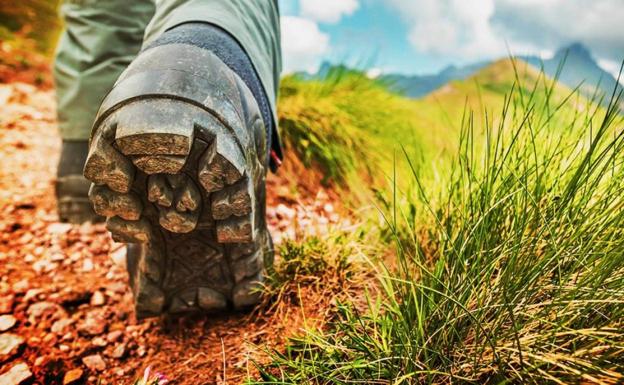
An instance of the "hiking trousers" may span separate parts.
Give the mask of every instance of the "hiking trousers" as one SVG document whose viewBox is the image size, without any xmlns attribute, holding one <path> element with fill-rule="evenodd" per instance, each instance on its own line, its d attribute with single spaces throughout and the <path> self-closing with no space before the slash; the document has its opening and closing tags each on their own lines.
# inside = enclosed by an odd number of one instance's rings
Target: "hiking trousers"
<svg viewBox="0 0 624 385">
<path fill-rule="evenodd" d="M 141 50 L 169 29 L 188 23 L 207 23 L 217 27 L 229 34 L 242 48 L 248 56 L 259 79 L 270 106 L 274 126 L 276 126 L 276 97 L 281 67 L 279 16 L 277 0 L 67 0 L 60 9 L 66 26 L 58 45 L 54 67 L 54 75 L 56 84 L 59 128 L 62 140 L 89 140 L 92 124 L 100 104 L 119 76 Z"/>
</svg>

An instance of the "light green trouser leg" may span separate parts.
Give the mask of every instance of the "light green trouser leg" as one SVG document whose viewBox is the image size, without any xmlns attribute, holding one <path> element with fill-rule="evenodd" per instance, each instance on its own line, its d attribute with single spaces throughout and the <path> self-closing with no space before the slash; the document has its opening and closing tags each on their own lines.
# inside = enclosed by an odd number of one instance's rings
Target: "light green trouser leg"
<svg viewBox="0 0 624 385">
<path fill-rule="evenodd" d="M 59 124 L 62 138 L 68 140 L 85 140 L 89 138 L 92 123 L 101 101 L 110 90 L 119 75 L 134 58 L 140 49 L 145 29 L 145 43 L 148 44 L 168 29 L 189 22 L 207 22 L 218 26 L 228 32 L 238 41 L 249 56 L 260 78 L 270 102 L 275 117 L 276 96 L 281 68 L 279 17 L 277 0 L 156 0 L 156 12 L 153 18 L 154 6 L 151 0 L 73 0 L 65 3 L 61 8 L 67 28 L 60 41 L 54 70 L 57 89 Z"/>
<path fill-rule="evenodd" d="M 261 81 L 270 102 L 272 111 L 276 123 L 276 97 L 281 69 L 280 32 L 279 15 L 277 0 L 156 0 L 156 12 L 146 31 L 144 44 L 148 44 L 167 30 L 184 23 L 193 22 L 206 22 L 217 26 L 226 31 L 236 39 L 249 56 Z"/>
<path fill-rule="evenodd" d="M 54 72 L 57 92 L 58 116 L 61 137 L 66 140 L 87 140 L 90 135 L 91 127 L 101 101 L 110 90 L 119 75 L 134 58 L 141 48 L 145 29 L 154 13 L 153 0 L 68 0 L 61 7 L 66 29 L 61 37 L 57 50 Z"/>
</svg>

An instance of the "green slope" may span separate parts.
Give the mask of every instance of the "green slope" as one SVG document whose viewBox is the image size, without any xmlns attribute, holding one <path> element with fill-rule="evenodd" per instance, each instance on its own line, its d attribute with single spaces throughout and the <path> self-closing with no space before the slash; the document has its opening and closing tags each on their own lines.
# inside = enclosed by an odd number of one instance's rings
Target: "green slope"
<svg viewBox="0 0 624 385">
<path fill-rule="evenodd" d="M 411 171 L 405 160 L 404 151 L 420 173 L 430 176 L 447 173 L 447 163 L 452 161 L 459 142 L 462 125 L 471 124 L 476 128 L 476 135 L 480 135 L 486 127 L 498 127 L 500 114 L 506 102 L 506 95 L 514 94 L 511 104 L 518 106 L 533 104 L 539 109 L 560 108 L 555 119 L 563 119 L 588 107 L 587 101 L 568 88 L 553 81 L 525 62 L 518 60 L 503 59 L 489 65 L 465 80 L 451 82 L 423 99 L 413 100 L 393 94 L 382 84 L 357 72 L 343 69 L 328 73 L 324 79 L 309 80 L 293 77 L 284 79 L 280 101 L 280 124 L 287 147 L 292 149 L 308 164 L 321 168 L 326 173 L 326 182 L 339 184 L 352 190 L 368 190 L 371 183 L 374 187 L 395 177 L 399 186 Z M 363 178 L 369 183 L 358 183 Z"/>
</svg>

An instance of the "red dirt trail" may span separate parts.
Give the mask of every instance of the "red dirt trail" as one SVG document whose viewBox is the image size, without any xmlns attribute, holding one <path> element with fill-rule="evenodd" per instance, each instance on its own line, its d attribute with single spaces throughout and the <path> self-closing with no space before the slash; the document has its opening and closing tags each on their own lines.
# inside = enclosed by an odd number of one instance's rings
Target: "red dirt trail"
<svg viewBox="0 0 624 385">
<path fill-rule="evenodd" d="M 256 344 L 271 347 L 278 346 L 287 337 L 300 331 L 304 323 L 326 319 L 334 294 L 324 292 L 323 285 L 301 286 L 297 295 L 285 296 L 269 310 L 257 310 L 249 314 L 234 313 L 220 316 L 197 316 L 172 320 L 154 319 L 138 322 L 134 317 L 124 268 L 125 248 L 113 242 L 102 225 L 71 226 L 59 223 L 53 199 L 55 170 L 60 143 L 57 133 L 53 92 L 22 83 L 0 84 L 0 271 L 0 376 L 13 368 L 32 373 L 24 383 L 44 384 L 83 383 L 128 384 L 148 366 L 163 373 L 175 384 L 237 384 L 255 371 L 251 359 L 264 359 Z M 268 214 L 273 234 L 279 239 L 298 236 L 304 228 L 306 233 L 325 231 L 340 219 L 332 207 L 327 192 L 318 187 L 303 188 L 303 193 L 293 193 L 293 178 L 270 176 Z"/>
</svg>

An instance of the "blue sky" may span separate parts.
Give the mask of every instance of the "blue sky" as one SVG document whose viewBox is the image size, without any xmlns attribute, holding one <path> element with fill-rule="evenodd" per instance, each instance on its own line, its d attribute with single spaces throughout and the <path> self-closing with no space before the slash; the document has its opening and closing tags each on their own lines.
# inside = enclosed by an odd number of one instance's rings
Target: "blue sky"
<svg viewBox="0 0 624 385">
<path fill-rule="evenodd" d="M 285 72 L 302 71 L 314 72 L 323 60 L 371 69 L 371 73 L 396 73 L 415 74 L 434 73 L 451 64 L 458 65 L 505 56 L 510 52 L 517 54 L 537 54 L 547 58 L 557 49 L 578 40 L 586 45 L 603 68 L 615 73 L 624 55 L 624 0 L 280 0 L 282 19 L 282 40 Z"/>
</svg>

